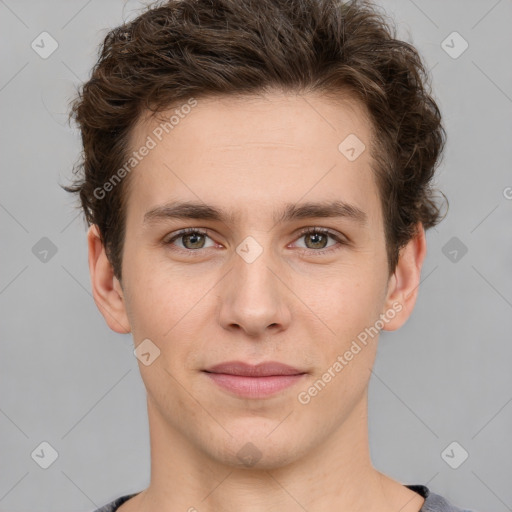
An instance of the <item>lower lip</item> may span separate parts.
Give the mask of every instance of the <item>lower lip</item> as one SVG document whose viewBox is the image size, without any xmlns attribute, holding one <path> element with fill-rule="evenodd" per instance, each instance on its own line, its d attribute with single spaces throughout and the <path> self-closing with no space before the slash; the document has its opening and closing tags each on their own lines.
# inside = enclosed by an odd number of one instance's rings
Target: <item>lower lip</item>
<svg viewBox="0 0 512 512">
<path fill-rule="evenodd" d="M 205 372 L 205 374 L 221 387 L 237 395 L 252 398 L 260 398 L 272 395 L 295 384 L 301 380 L 306 374 L 279 376 L 253 377 L 239 376 L 227 374 Z"/>
</svg>

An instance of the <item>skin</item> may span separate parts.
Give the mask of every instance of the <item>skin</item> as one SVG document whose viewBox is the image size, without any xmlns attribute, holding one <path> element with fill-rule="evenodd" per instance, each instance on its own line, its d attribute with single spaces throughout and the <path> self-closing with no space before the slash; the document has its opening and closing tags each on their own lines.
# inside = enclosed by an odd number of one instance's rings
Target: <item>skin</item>
<svg viewBox="0 0 512 512">
<path fill-rule="evenodd" d="M 306 405 L 296 397 L 319 379 L 361 332 L 398 303 L 401 308 L 383 329 L 396 330 L 406 322 L 415 304 L 426 247 L 424 231 L 420 223 L 415 237 L 403 248 L 394 275 L 388 274 L 382 213 L 377 188 L 370 165 L 370 124 L 363 106 L 348 97 L 336 102 L 318 94 L 299 95 L 274 91 L 262 97 L 199 99 L 196 107 L 132 170 L 128 200 L 122 283 L 115 278 L 94 224 L 88 231 L 89 262 L 94 299 L 110 328 L 119 333 L 131 332 L 136 346 L 148 337 L 161 352 L 149 366 L 137 362 L 147 391 L 151 452 L 151 481 L 148 488 L 119 507 L 122 512 L 141 511 L 313 511 L 418 512 L 425 499 L 375 469 L 370 461 L 367 422 L 368 386 L 377 349 L 377 335 Z M 220 389 L 201 370 L 227 360 L 282 362 L 308 372 L 302 382 L 263 400 L 242 398 Z M 271 215 L 284 204 L 339 199 L 357 206 L 368 215 L 365 226 L 346 218 L 306 218 L 275 225 Z M 199 201 L 233 211 L 233 222 L 170 219 L 144 226 L 144 212 L 160 204 L 177 199 Z M 350 134 L 355 134 L 368 148 L 355 160 L 350 162 L 337 147 Z M 161 121 L 142 118 L 130 137 L 132 149 L 138 149 Z M 264 251 L 249 264 L 235 250 L 247 236 L 252 236 Z M 210 230 L 208 235 L 195 240 L 185 236 L 166 246 L 163 239 L 188 226 Z M 300 235 L 300 228 L 325 227 L 349 241 L 346 246 L 327 236 Z M 249 441 L 256 447 L 260 458 L 250 467 L 236 455 Z M 321 256 L 314 252 L 334 245 L 337 249 Z"/>
</svg>

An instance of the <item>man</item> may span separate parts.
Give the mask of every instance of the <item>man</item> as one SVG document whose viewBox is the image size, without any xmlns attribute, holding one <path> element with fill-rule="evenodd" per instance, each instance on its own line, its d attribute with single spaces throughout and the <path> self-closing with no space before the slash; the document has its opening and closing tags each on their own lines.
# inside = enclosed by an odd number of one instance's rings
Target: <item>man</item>
<svg viewBox="0 0 512 512">
<path fill-rule="evenodd" d="M 413 311 L 426 249 L 425 230 L 441 221 L 431 184 L 445 140 L 439 109 L 429 94 L 422 61 L 413 47 L 395 39 L 390 27 L 369 3 L 322 0 L 177 0 L 150 7 L 131 22 L 112 30 L 104 41 L 100 58 L 72 109 L 82 133 L 84 156 L 77 183 L 65 190 L 78 193 L 88 222 L 89 263 L 94 299 L 111 330 L 132 334 L 147 395 L 151 451 L 150 487 L 107 504 L 100 512 L 199 511 L 354 511 L 376 512 L 461 511 L 423 485 L 402 484 L 377 471 L 370 461 L 367 422 L 367 393 L 380 330 L 400 329 Z"/>
</svg>

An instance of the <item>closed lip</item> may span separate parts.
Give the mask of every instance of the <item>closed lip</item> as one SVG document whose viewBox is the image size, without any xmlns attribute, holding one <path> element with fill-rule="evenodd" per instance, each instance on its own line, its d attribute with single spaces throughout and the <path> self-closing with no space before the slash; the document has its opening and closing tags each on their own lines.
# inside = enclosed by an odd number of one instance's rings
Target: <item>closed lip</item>
<svg viewBox="0 0 512 512">
<path fill-rule="evenodd" d="M 215 373 L 251 377 L 281 376 L 298 375 L 305 374 L 306 372 L 282 363 L 272 361 L 268 362 L 264 362 L 254 365 L 249 364 L 241 361 L 228 361 L 213 366 L 203 371 L 210 373 Z"/>
</svg>

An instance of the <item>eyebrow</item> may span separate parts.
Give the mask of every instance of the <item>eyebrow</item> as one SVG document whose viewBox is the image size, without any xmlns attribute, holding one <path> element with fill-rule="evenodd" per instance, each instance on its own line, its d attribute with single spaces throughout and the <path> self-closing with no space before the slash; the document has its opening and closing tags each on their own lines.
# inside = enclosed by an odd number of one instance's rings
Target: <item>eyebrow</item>
<svg viewBox="0 0 512 512">
<path fill-rule="evenodd" d="M 308 202 L 299 204 L 287 203 L 283 209 L 272 216 L 275 224 L 289 222 L 295 220 L 318 217 L 325 218 L 345 218 L 361 225 L 367 225 L 367 214 L 357 206 L 339 200 L 328 202 Z M 211 220 L 233 224 L 236 217 L 235 213 L 203 203 L 189 201 L 183 202 L 177 201 L 157 206 L 144 213 L 143 225 L 151 224 L 170 219 L 188 219 Z"/>
</svg>

